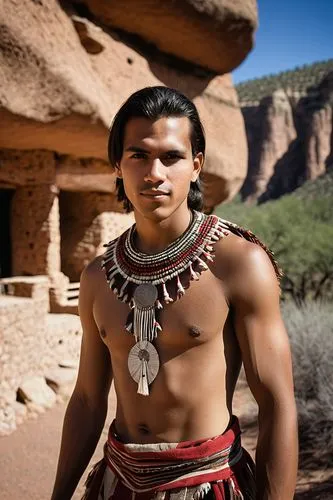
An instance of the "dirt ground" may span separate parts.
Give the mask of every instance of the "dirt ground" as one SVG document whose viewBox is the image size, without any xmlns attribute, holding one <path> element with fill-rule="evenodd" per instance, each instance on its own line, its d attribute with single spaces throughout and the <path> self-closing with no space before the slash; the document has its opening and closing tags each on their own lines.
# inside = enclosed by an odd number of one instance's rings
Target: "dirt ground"
<svg viewBox="0 0 333 500">
<path fill-rule="evenodd" d="M 62 425 L 67 403 L 59 403 L 35 419 L 26 420 L 15 432 L 8 436 L 0 438 L 0 500 L 50 500 L 56 468 L 60 445 Z M 108 426 L 115 413 L 115 395 L 112 388 L 110 395 L 108 416 L 106 420 L 107 423 L 102 433 L 101 438 L 87 470 L 102 457 L 104 443 L 107 436 Z M 83 496 L 85 473 L 72 499 L 78 500 Z"/>
<path fill-rule="evenodd" d="M 50 498 L 55 472 L 60 442 L 62 423 L 66 407 L 66 403 L 60 403 L 34 420 L 27 420 L 11 435 L 0 439 L 0 494 L 1 500 L 46 500 Z M 295 500 L 333 500 L 333 468 L 309 473 L 300 472 Z M 240 420 L 243 431 L 243 444 L 253 456 L 256 444 L 257 429 L 252 423 L 255 409 L 251 395 L 246 387 L 241 383 L 235 395 L 234 412 L 240 416 Z M 113 417 L 115 409 L 115 396 L 113 390 L 110 395 L 110 401 L 107 422 L 92 460 L 91 465 L 102 457 L 102 447 L 106 437 L 108 425 Z M 83 492 L 83 485 L 85 474 L 72 500 L 79 500 Z"/>
</svg>

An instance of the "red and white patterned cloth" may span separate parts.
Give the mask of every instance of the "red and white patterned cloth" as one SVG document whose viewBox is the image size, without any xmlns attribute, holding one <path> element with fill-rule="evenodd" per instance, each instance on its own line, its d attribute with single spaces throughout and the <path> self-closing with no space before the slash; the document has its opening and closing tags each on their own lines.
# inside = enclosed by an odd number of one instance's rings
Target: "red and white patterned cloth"
<svg viewBox="0 0 333 500">
<path fill-rule="evenodd" d="M 89 475 L 86 484 L 86 492 L 82 500 L 198 500 L 206 498 L 222 500 L 228 499 L 243 500 L 255 500 L 254 465 L 252 459 L 241 446 L 239 424 L 237 418 L 233 417 L 231 425 L 222 435 L 209 439 L 176 443 L 140 444 L 125 444 L 117 439 L 114 423 L 110 427 L 108 439 L 104 450 L 105 454 L 103 459 L 97 463 Z"/>
</svg>

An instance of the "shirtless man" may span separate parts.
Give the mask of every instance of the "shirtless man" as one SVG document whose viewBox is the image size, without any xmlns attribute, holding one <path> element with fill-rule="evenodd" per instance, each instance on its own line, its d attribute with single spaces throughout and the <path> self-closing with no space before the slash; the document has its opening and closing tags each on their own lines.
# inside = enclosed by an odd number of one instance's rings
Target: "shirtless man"
<svg viewBox="0 0 333 500">
<path fill-rule="evenodd" d="M 186 280 L 185 272 L 177 286 L 171 280 L 168 292 L 173 302 L 164 301 L 159 318 L 162 330 L 150 343 L 156 348 L 160 365 L 155 379 L 143 388 L 148 371 L 141 371 L 140 382 L 133 380 L 128 367 L 128 356 L 137 339 L 125 330 L 130 306 L 110 290 L 112 280 L 107 281 L 102 257 L 98 257 L 87 266 L 81 277 L 79 308 L 83 334 L 78 379 L 65 416 L 60 456 L 52 500 L 70 499 L 95 449 L 105 422 L 110 386 L 114 382 L 117 399 L 116 417 L 111 429 L 104 467 L 97 480 L 99 466 L 94 472 L 85 499 L 191 498 L 197 491 L 197 498 L 239 498 L 267 500 L 288 500 L 293 498 L 297 466 L 297 421 L 294 397 L 289 342 L 280 313 L 278 280 L 268 252 L 259 245 L 239 236 L 231 226 L 222 227 L 214 246 L 214 261 L 205 258 L 208 269 L 197 270 L 197 280 Z M 138 92 L 129 98 L 117 114 L 109 137 L 109 158 L 117 174 L 118 195 L 128 210 L 133 209 L 136 223 L 132 244 L 147 258 L 166 251 L 183 238 L 202 202 L 198 179 L 204 161 L 205 142 L 201 124 L 195 108 L 182 94 L 164 87 L 151 87 Z M 256 453 L 255 491 L 250 484 L 243 486 L 238 460 L 242 454 L 249 484 L 252 466 L 246 453 L 235 449 L 237 456 L 223 465 L 213 464 L 214 471 L 199 481 L 175 482 L 178 492 L 166 485 L 166 480 L 147 479 L 153 486 L 149 492 L 134 486 L 121 469 L 133 455 L 126 443 L 136 444 L 136 451 L 149 451 L 148 445 L 154 443 L 164 444 L 203 440 L 222 435 L 221 446 L 238 434 L 237 423 L 232 415 L 232 398 L 242 361 L 244 365 L 248 384 L 259 406 L 259 436 Z M 112 456 L 114 449 L 120 453 L 120 463 Z M 134 463 L 133 480 L 136 485 L 136 468 Z M 167 471 L 161 458 L 162 475 Z M 139 355 L 139 366 L 147 366 Z M 113 473 L 106 481 L 105 470 Z M 176 297 L 182 284 L 185 290 Z M 207 443 L 221 443 L 210 439 Z"/>
</svg>

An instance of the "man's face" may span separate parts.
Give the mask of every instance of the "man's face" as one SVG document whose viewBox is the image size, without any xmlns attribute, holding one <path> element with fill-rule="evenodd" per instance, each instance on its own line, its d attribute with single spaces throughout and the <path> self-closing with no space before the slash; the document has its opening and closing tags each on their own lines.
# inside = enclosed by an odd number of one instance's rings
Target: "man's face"
<svg viewBox="0 0 333 500">
<path fill-rule="evenodd" d="M 150 219 L 162 220 L 170 216 L 181 206 L 187 206 L 187 198 L 191 181 L 195 181 L 199 175 L 203 160 L 203 156 L 200 152 L 193 160 L 190 137 L 191 127 L 190 121 L 185 117 L 164 117 L 154 121 L 144 118 L 133 118 L 126 124 L 125 131 L 122 157 L 117 170 L 117 175 L 122 178 L 126 195 L 132 204 L 135 211 Z"/>
</svg>

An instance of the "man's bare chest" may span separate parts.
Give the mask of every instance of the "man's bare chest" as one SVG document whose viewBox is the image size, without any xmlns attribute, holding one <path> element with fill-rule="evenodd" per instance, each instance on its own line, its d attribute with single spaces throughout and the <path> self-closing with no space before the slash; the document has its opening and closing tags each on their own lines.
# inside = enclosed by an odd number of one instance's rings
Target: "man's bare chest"
<svg viewBox="0 0 333 500">
<path fill-rule="evenodd" d="M 170 304 L 164 305 L 160 313 L 160 320 L 162 331 L 158 337 L 158 343 L 163 347 L 178 348 L 182 350 L 208 341 L 222 331 L 228 314 L 228 308 L 222 283 L 209 270 L 202 273 L 198 281 L 190 283 L 184 296 Z M 100 287 L 94 303 L 94 314 L 95 320 L 104 341 L 113 352 L 124 349 L 129 349 L 133 342 L 133 337 L 125 329 L 126 320 L 129 313 L 129 306 L 119 301 L 108 287 L 106 282 Z"/>
</svg>

